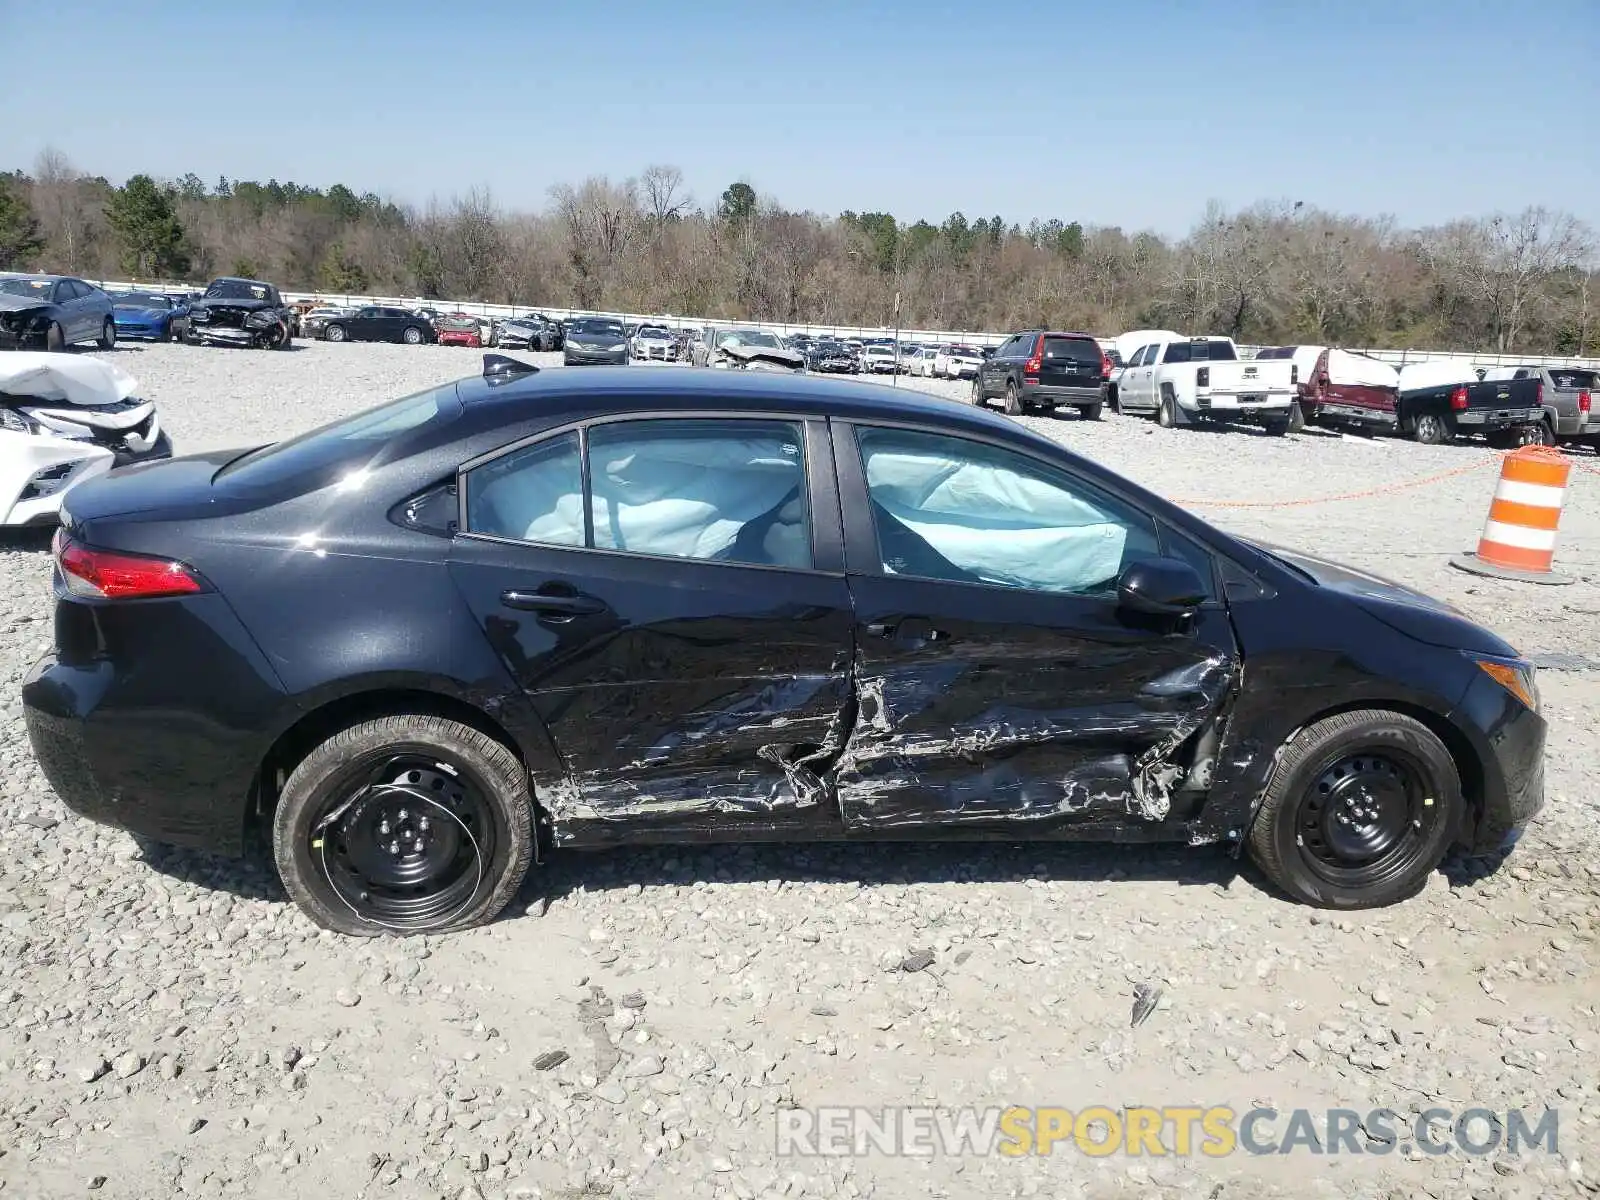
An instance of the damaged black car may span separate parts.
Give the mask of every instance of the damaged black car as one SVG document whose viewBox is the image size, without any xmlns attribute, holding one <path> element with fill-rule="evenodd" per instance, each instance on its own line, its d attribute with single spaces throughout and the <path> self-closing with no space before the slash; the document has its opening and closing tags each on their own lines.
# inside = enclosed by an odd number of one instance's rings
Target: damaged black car
<svg viewBox="0 0 1600 1200">
<path fill-rule="evenodd" d="M 290 349 L 295 317 L 276 286 L 258 280 L 226 277 L 212 280 L 199 300 L 192 301 L 185 341 L 193 345 L 221 344 L 260 349 Z"/>
<path fill-rule="evenodd" d="M 1542 805 L 1544 726 L 1533 668 L 1513 647 L 1443 604 L 1361 572 L 1239 540 L 1018 424 L 974 408 L 873 385 L 770 372 L 540 371 L 492 354 L 481 376 L 431 389 L 275 445 L 193 455 L 83 484 L 65 502 L 54 557 L 55 645 L 22 686 L 33 752 L 71 808 L 149 839 L 238 854 L 265 835 L 289 894 L 322 926 L 349 934 L 437 932 L 490 920 L 512 897 L 532 863 L 563 851 L 643 842 L 939 838 L 1170 841 L 1247 853 L 1289 898 L 1338 909 L 1383 905 L 1416 892 L 1452 846 L 1485 853 L 1511 842 Z"/>
</svg>

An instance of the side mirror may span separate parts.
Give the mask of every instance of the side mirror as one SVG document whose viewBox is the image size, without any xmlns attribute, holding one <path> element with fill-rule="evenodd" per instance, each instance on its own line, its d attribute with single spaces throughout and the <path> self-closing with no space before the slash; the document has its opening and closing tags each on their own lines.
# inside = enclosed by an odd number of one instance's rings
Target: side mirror
<svg viewBox="0 0 1600 1200">
<path fill-rule="evenodd" d="M 1129 563 L 1118 579 L 1117 594 L 1119 608 L 1148 615 L 1181 616 L 1194 612 L 1206 599 L 1208 590 L 1197 572 L 1186 561 L 1165 558 Z"/>
</svg>

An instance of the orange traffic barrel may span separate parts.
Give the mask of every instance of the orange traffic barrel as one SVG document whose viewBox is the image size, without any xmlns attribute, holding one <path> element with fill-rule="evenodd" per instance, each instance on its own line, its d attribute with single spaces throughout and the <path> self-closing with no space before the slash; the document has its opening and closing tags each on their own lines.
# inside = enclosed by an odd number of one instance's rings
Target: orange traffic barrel
<svg viewBox="0 0 1600 1200">
<path fill-rule="evenodd" d="M 1476 552 L 1451 558 L 1452 565 L 1477 574 L 1506 579 L 1547 584 L 1568 584 L 1573 580 L 1552 571 L 1559 522 L 1571 468 L 1570 462 L 1557 450 L 1543 446 L 1525 446 L 1504 457 L 1501 472 Z"/>
</svg>

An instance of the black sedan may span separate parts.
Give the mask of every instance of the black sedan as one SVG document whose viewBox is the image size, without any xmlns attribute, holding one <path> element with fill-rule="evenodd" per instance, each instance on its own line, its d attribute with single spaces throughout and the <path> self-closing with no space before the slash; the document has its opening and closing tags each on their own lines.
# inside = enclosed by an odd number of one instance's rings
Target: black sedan
<svg viewBox="0 0 1600 1200">
<path fill-rule="evenodd" d="M 534 858 L 559 850 L 639 842 L 947 838 L 1167 840 L 1245 850 L 1289 897 L 1339 909 L 1385 904 L 1415 892 L 1453 844 L 1481 853 L 1506 845 L 1542 805 L 1544 728 L 1533 669 L 1512 647 L 1441 603 L 1353 570 L 1238 540 L 998 414 L 872 384 L 748 372 L 542 371 L 489 355 L 483 376 L 434 388 L 275 445 L 142 465 L 78 486 L 64 504 L 55 552 L 55 645 L 22 686 L 31 744 L 52 785 L 73 810 L 155 840 L 238 854 L 265 830 L 287 890 L 318 923 L 351 934 L 436 931 L 490 920 L 513 896 Z"/>
<path fill-rule="evenodd" d="M 621 321 L 609 318 L 581 318 L 569 322 L 566 328 L 563 345 L 563 360 L 565 365 L 627 365 L 629 361 L 629 337 Z"/>
<path fill-rule="evenodd" d="M 102 350 L 114 348 L 117 333 L 112 300 L 107 293 L 81 279 L 50 275 L 0 274 L 0 349 L 39 349 L 58 352 L 76 343 L 93 342 Z"/>
<path fill-rule="evenodd" d="M 330 318 L 322 327 L 322 337 L 329 342 L 359 341 L 384 341 L 418 345 L 437 342 L 437 332 L 432 320 L 421 312 L 394 307 L 368 306 L 355 310 L 346 316 Z"/>
</svg>

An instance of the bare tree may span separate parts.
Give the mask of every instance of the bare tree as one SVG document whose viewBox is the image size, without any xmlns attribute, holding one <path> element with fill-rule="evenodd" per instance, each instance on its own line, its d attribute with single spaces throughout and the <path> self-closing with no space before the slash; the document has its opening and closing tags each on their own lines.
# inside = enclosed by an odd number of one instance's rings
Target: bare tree
<svg viewBox="0 0 1600 1200">
<path fill-rule="evenodd" d="M 88 273 L 97 256 L 93 244 L 98 227 L 103 227 L 103 218 L 92 199 L 89 181 L 59 150 L 48 146 L 38 154 L 34 168 L 33 200 L 52 258 L 61 270 L 73 273 Z"/>
<path fill-rule="evenodd" d="M 692 198 L 684 188 L 683 174 L 679 168 L 667 165 L 651 165 L 644 170 L 640 180 L 644 195 L 645 207 L 653 229 L 658 232 L 669 222 L 678 219 L 692 203 Z"/>
</svg>

